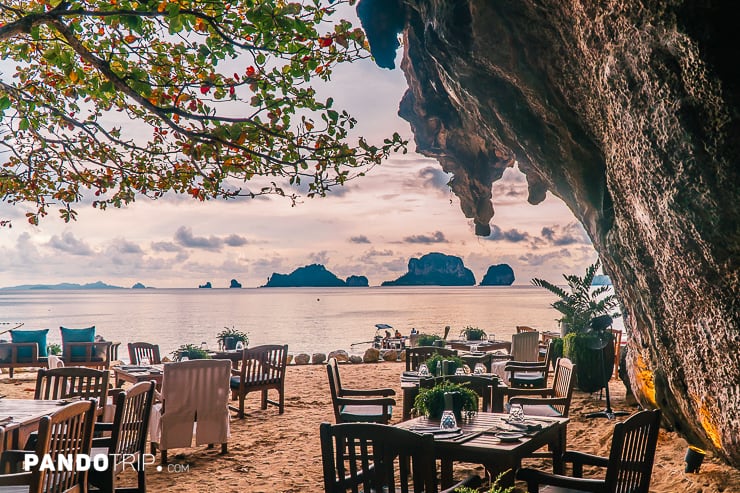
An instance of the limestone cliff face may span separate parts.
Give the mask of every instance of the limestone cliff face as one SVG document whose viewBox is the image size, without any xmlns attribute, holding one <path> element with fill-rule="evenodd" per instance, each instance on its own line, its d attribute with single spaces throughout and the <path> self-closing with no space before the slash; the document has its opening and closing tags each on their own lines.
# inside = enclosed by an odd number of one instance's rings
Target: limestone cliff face
<svg viewBox="0 0 740 493">
<path fill-rule="evenodd" d="M 570 1 L 399 0 L 397 6 L 405 15 L 403 68 L 410 86 L 400 105 L 400 114 L 412 123 L 419 152 L 437 158 L 445 170 L 453 173 L 452 190 L 459 196 L 464 214 L 474 219 L 478 234 L 487 234 L 492 217 L 491 184 L 516 160 L 528 179 L 530 203 L 539 203 L 548 189 L 564 200 L 586 228 L 627 311 L 626 324 L 631 336 L 627 368 L 640 401 L 661 407 L 672 425 L 692 439 L 710 444 L 731 463 L 740 467 L 740 380 L 739 273 L 738 182 L 740 149 L 739 66 L 730 54 L 740 43 L 734 2 L 659 0 Z M 375 29 L 369 42 L 395 34 Z"/>
<path fill-rule="evenodd" d="M 470 286 L 475 284 L 475 279 L 472 271 L 465 267 L 462 258 L 434 252 L 424 255 L 420 258 L 410 258 L 408 265 L 408 272 L 396 280 L 383 282 L 381 286 L 435 285 L 442 286 Z"/>
</svg>

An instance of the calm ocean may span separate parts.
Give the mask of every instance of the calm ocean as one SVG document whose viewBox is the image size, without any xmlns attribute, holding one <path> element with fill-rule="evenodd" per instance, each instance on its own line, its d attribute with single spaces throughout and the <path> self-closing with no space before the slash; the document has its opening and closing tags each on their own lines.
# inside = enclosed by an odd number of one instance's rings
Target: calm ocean
<svg viewBox="0 0 740 493">
<path fill-rule="evenodd" d="M 387 323 L 407 335 L 413 327 L 422 332 L 442 334 L 446 324 L 452 327 L 450 335 L 455 336 L 467 325 L 480 327 L 500 338 L 509 338 L 517 325 L 528 325 L 541 330 L 556 330 L 558 313 L 548 305 L 555 299 L 547 290 L 531 286 L 506 287 L 412 287 L 195 289 L 100 290 L 54 291 L 47 290 L 0 291 L 0 322 L 24 322 L 24 329 L 50 328 L 48 342 L 60 342 L 58 326 L 75 327 L 96 326 L 96 332 L 106 339 L 124 342 L 144 341 L 160 344 L 163 356 L 182 344 L 207 342 L 209 348 L 217 348 L 216 335 L 225 327 L 233 327 L 249 333 L 251 346 L 268 343 L 288 343 L 290 353 L 344 349 L 362 353 L 370 344 L 352 346 L 353 342 L 372 341 L 376 323 Z M 127 359 L 127 350 L 123 348 L 119 356 Z"/>
</svg>

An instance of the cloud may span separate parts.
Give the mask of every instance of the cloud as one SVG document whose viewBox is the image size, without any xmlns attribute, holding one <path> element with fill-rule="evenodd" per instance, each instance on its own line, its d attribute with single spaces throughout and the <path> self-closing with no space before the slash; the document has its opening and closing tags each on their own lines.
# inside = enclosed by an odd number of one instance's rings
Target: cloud
<svg viewBox="0 0 740 493">
<path fill-rule="evenodd" d="M 226 245 L 233 247 L 243 246 L 248 244 L 248 240 L 244 237 L 236 234 L 229 235 L 223 240 Z"/>
<path fill-rule="evenodd" d="M 197 237 L 193 235 L 191 228 L 182 226 L 175 232 L 175 242 L 178 244 L 187 248 L 194 248 L 215 251 L 220 251 L 223 243 L 223 240 L 215 236 L 205 237 Z"/>
<path fill-rule="evenodd" d="M 326 251 L 317 252 L 311 253 L 309 255 L 310 262 L 313 263 L 321 264 L 326 266 L 329 262 L 329 257 Z"/>
<path fill-rule="evenodd" d="M 143 254 L 143 250 L 139 245 L 124 239 L 117 239 L 112 241 L 112 248 L 121 254 Z"/>
<path fill-rule="evenodd" d="M 48 243 L 49 246 L 54 249 L 69 254 L 81 256 L 92 256 L 94 253 L 93 249 L 83 241 L 76 238 L 72 232 L 66 232 L 58 236 L 56 235 L 52 236 Z"/>
<path fill-rule="evenodd" d="M 393 251 L 388 249 L 384 250 L 377 250 L 374 248 L 369 249 L 358 259 L 362 262 L 366 264 L 374 264 L 377 257 L 390 257 L 396 255 Z"/>
<path fill-rule="evenodd" d="M 150 245 L 153 251 L 162 252 L 181 252 L 182 248 L 174 243 L 166 241 L 161 241 L 159 242 L 152 242 Z"/>
<path fill-rule="evenodd" d="M 541 236 L 551 244 L 557 246 L 563 246 L 575 244 L 591 245 L 591 242 L 581 224 L 576 222 L 572 222 L 564 226 L 555 225 L 551 227 L 543 227 L 541 231 Z"/>
<path fill-rule="evenodd" d="M 498 225 L 491 225 L 491 234 L 485 239 L 492 241 L 507 241 L 512 243 L 516 243 L 529 240 L 531 236 L 526 232 L 520 231 L 517 229 L 502 230 Z"/>
<path fill-rule="evenodd" d="M 427 166 L 418 171 L 417 175 L 422 181 L 422 186 L 439 190 L 443 192 L 449 192 L 450 190 L 448 183 L 451 177 L 441 169 L 437 167 Z"/>
<path fill-rule="evenodd" d="M 561 249 L 557 251 L 544 254 L 540 254 L 528 253 L 519 257 L 519 261 L 527 264 L 536 266 L 539 265 L 547 265 L 548 263 L 553 261 L 571 257 L 570 251 L 566 249 Z"/>
<path fill-rule="evenodd" d="M 429 235 L 414 235 L 406 237 L 402 240 L 406 243 L 431 244 L 436 243 L 449 243 L 445 236 L 443 232 L 437 231 Z"/>
<path fill-rule="evenodd" d="M 364 235 L 357 235 L 359 236 L 354 236 L 350 237 L 349 241 L 352 243 L 361 244 L 369 244 L 372 242 Z"/>
</svg>

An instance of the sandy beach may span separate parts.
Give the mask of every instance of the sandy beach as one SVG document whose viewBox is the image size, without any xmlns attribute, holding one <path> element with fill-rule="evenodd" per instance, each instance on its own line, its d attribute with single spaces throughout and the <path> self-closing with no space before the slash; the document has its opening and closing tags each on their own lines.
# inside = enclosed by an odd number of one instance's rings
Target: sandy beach
<svg viewBox="0 0 740 493">
<path fill-rule="evenodd" d="M 228 455 L 219 455 L 219 447 L 211 450 L 201 447 L 170 451 L 172 467 L 157 472 L 154 468 L 148 469 L 147 486 L 151 491 L 286 492 L 323 491 L 318 429 L 320 422 L 334 422 L 325 365 L 312 366 L 289 366 L 286 380 L 286 411 L 280 416 L 275 407 L 259 410 L 259 393 L 252 394 L 247 398 L 245 420 L 232 419 Z M 740 493 L 740 472 L 708 454 L 698 474 L 685 474 L 683 461 L 687 443 L 675 433 L 661 430 L 651 485 L 652 492 Z M 605 419 L 584 419 L 582 413 L 604 409 L 604 400 L 598 400 L 598 394 L 590 395 L 575 391 L 571 411 L 571 421 L 568 427 L 568 448 L 606 455 L 610 446 L 613 423 Z M 402 395 L 399 378 L 404 364 L 383 362 L 377 364 L 343 365 L 340 370 L 345 387 L 390 387 L 395 389 L 398 406 L 394 411 L 394 422 L 400 420 Z M 16 398 L 32 398 L 36 373 L 23 372 L 10 381 L 5 374 L 0 383 L 0 393 Z M 610 386 L 612 394 L 612 407 L 617 410 L 636 411 L 625 404 L 623 384 L 613 379 Z M 474 465 L 462 465 L 457 468 L 460 475 L 470 470 L 483 475 L 482 467 Z M 550 469 L 543 459 L 525 460 L 526 466 Z M 133 474 L 125 473 L 124 481 L 134 480 Z M 518 484 L 518 491 L 525 491 L 523 484 Z"/>
</svg>

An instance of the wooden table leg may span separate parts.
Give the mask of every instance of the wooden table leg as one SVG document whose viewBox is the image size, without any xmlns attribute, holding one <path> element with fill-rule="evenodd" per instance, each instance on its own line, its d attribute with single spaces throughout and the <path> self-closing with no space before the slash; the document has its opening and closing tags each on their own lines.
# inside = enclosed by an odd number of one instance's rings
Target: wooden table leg
<svg viewBox="0 0 740 493">
<path fill-rule="evenodd" d="M 444 489 L 450 488 L 454 484 L 453 479 L 453 461 L 448 459 L 441 459 L 441 488 Z"/>
</svg>

